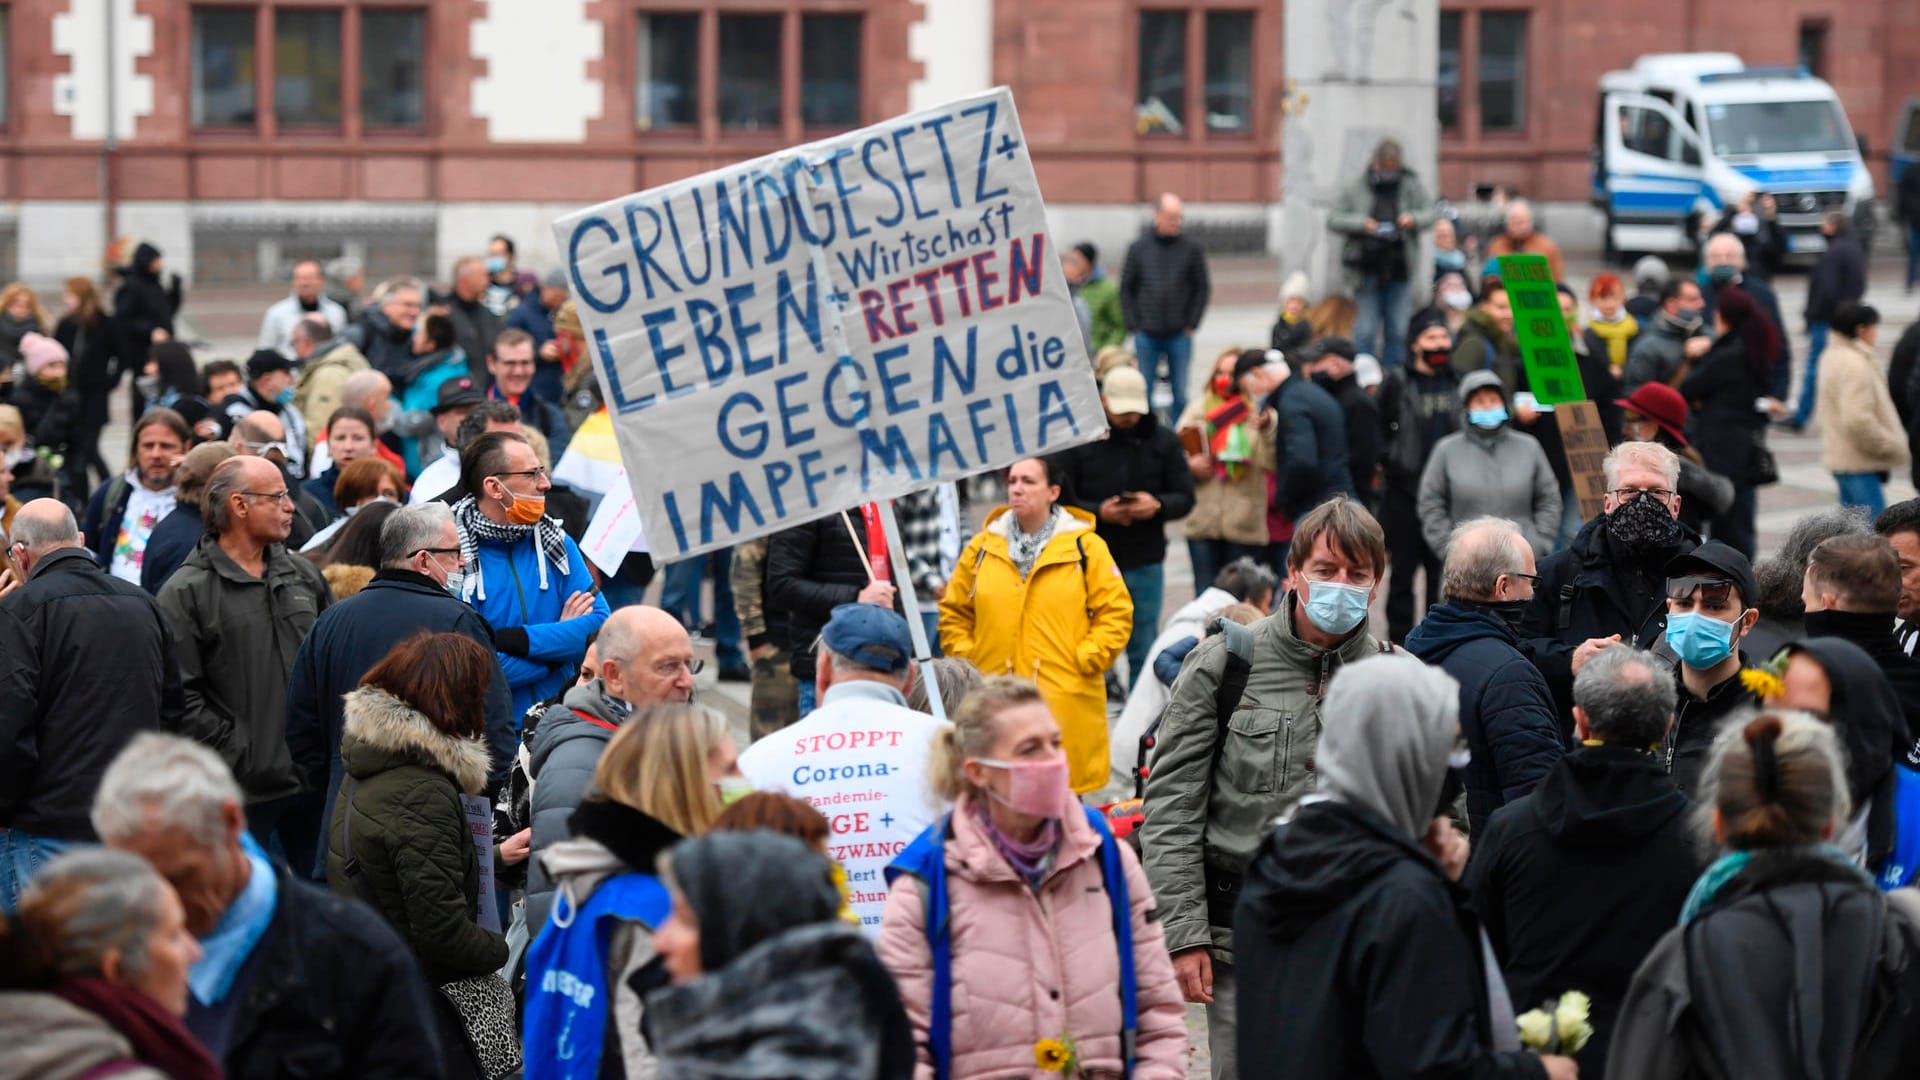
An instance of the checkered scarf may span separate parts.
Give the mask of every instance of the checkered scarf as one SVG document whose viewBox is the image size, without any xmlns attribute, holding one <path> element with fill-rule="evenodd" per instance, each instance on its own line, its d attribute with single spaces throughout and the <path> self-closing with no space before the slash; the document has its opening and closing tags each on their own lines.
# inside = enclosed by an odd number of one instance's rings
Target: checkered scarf
<svg viewBox="0 0 1920 1080">
<path fill-rule="evenodd" d="M 550 561 L 562 576 L 570 572 L 566 546 L 566 536 L 559 523 L 549 516 L 530 526 L 498 523 L 480 513 L 475 496 L 468 494 L 452 507 L 460 538 L 461 552 L 468 569 L 463 598 L 487 599 L 478 554 L 478 544 L 483 541 L 505 545 L 515 544 L 531 535 L 535 537 L 540 590 L 545 591 L 548 586 L 547 566 Z"/>
</svg>

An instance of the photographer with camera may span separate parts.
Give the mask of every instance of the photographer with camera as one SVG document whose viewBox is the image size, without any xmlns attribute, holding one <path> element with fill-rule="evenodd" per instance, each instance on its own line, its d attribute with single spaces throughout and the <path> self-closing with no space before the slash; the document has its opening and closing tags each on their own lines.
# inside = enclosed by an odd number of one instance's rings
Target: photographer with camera
<svg viewBox="0 0 1920 1080">
<path fill-rule="evenodd" d="M 1404 329 L 1409 320 L 1411 269 L 1419 263 L 1419 232 L 1432 227 L 1439 215 L 1430 196 L 1417 175 L 1404 167 L 1401 146 L 1388 138 L 1376 147 L 1370 169 L 1343 189 L 1339 203 L 1328 219 L 1329 229 L 1346 237 L 1343 257 L 1358 312 L 1354 336 L 1356 350 L 1373 353 L 1389 366 L 1399 366 L 1405 355 Z"/>
</svg>

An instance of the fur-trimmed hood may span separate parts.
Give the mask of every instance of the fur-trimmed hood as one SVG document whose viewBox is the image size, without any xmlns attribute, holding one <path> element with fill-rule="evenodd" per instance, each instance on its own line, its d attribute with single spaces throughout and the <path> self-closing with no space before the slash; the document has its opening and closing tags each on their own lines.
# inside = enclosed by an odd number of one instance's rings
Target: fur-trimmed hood
<svg viewBox="0 0 1920 1080">
<path fill-rule="evenodd" d="M 437 769 L 449 775 L 463 792 L 478 795 L 484 790 L 490 767 L 490 756 L 483 738 L 466 738 L 442 733 L 422 713 L 386 691 L 372 687 L 361 687 L 344 696 L 344 724 L 341 754 L 346 773 L 360 779 L 409 764 Z"/>
</svg>

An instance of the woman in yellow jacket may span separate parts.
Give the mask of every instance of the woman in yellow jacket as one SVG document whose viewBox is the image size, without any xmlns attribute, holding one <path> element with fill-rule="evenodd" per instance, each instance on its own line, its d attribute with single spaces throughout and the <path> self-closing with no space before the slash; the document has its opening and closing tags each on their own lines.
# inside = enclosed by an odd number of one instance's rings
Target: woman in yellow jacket
<svg viewBox="0 0 1920 1080">
<path fill-rule="evenodd" d="M 1082 795 L 1104 788 L 1109 778 L 1105 673 L 1132 633 L 1133 604 L 1122 577 L 1089 513 L 1059 503 L 1061 490 L 1051 461 L 1034 457 L 1018 462 L 1007 471 L 1008 505 L 993 512 L 964 549 L 940 605 L 940 638 L 945 655 L 967 659 L 987 675 L 1010 674 L 1034 680 L 1061 727 L 1075 793 Z"/>
</svg>

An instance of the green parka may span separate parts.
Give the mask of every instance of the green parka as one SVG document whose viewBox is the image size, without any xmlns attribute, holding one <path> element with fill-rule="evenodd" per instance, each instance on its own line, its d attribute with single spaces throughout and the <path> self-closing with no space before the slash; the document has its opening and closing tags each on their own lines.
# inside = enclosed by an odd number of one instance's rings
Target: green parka
<svg viewBox="0 0 1920 1080">
<path fill-rule="evenodd" d="M 383 690 L 364 686 L 346 695 L 341 756 L 348 782 L 336 800 L 329 829 L 328 884 L 336 894 L 360 896 L 345 873 L 347 816 L 351 815 L 352 848 L 375 907 L 410 946 L 431 984 L 498 971 L 508 958 L 504 937 L 483 929 L 475 922 L 481 868 L 458 796 L 481 794 L 489 771 L 489 757 L 483 737 L 465 738 L 442 733 L 420 712 Z"/>
</svg>

